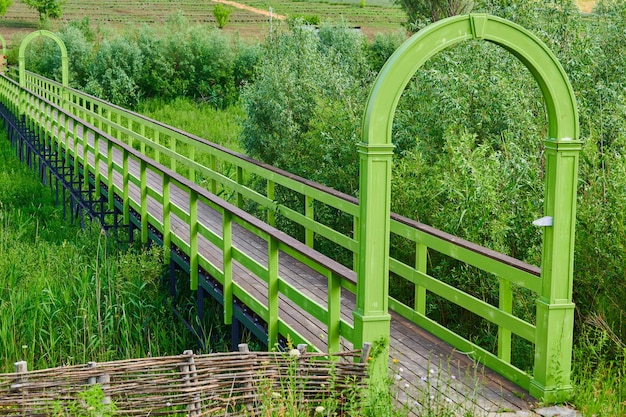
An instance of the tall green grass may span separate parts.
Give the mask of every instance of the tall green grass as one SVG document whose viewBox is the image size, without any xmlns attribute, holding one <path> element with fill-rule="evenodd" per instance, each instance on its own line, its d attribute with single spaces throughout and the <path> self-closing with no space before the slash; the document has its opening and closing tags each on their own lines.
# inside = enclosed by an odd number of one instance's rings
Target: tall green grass
<svg viewBox="0 0 626 417">
<path fill-rule="evenodd" d="M 14 361 L 27 360 L 31 369 L 94 361 L 102 361 L 126 358 L 175 354 L 197 346 L 197 341 L 173 314 L 167 297 L 161 289 L 160 278 L 163 274 L 162 254 L 160 248 L 120 247 L 116 239 L 103 233 L 96 224 L 90 224 L 83 230 L 64 220 L 51 192 L 40 183 L 34 174 L 16 160 L 4 133 L 0 137 L 0 233 L 0 372 L 12 371 Z"/>
<path fill-rule="evenodd" d="M 241 131 L 241 123 L 246 114 L 241 106 L 232 106 L 222 110 L 208 104 L 197 102 L 189 98 L 177 98 L 171 101 L 156 98 L 143 101 L 139 104 L 138 110 L 141 114 L 185 131 L 238 152 L 243 152 L 239 142 L 239 135 Z"/>
</svg>

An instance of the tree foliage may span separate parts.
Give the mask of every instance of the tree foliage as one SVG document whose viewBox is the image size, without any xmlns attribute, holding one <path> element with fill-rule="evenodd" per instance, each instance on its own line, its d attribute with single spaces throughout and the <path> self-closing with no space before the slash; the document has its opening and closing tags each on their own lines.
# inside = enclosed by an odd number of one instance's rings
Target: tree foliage
<svg viewBox="0 0 626 417">
<path fill-rule="evenodd" d="M 433 23 L 444 18 L 461 14 L 469 13 L 472 9 L 474 4 L 473 0 L 395 0 L 405 11 L 407 15 L 406 27 L 411 31 L 414 32 L 429 23 Z"/>
<path fill-rule="evenodd" d="M 62 8 L 66 0 L 22 0 L 25 4 L 34 9 L 39 13 L 40 26 L 45 26 L 49 19 L 53 19 L 60 18 L 63 13 Z"/>
<path fill-rule="evenodd" d="M 0 15 L 5 15 L 9 7 L 13 4 L 13 0 L 0 0 Z"/>
<path fill-rule="evenodd" d="M 214 6 L 213 13 L 219 28 L 221 29 L 225 27 L 229 20 L 230 14 L 232 13 L 232 9 L 229 8 L 220 3 L 219 3 Z"/>
</svg>

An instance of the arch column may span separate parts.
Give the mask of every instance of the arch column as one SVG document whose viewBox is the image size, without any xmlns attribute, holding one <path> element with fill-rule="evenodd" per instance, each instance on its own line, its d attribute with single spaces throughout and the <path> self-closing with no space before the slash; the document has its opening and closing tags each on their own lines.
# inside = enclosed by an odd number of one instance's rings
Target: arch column
<svg viewBox="0 0 626 417">
<path fill-rule="evenodd" d="M 484 14 L 472 14 L 444 19 L 420 31 L 399 47 L 381 70 L 370 93 L 363 120 L 362 141 L 359 145 L 360 161 L 360 229 L 357 292 L 357 307 L 354 313 L 357 346 L 362 342 L 373 342 L 380 339 L 389 340 L 389 316 L 387 311 L 389 268 L 389 225 L 392 148 L 391 141 L 393 118 L 400 96 L 414 73 L 430 58 L 444 49 L 469 39 L 481 39 L 499 45 L 518 58 L 529 70 L 538 84 L 546 103 L 549 137 L 544 140 L 546 151 L 546 173 L 544 215 L 552 217 L 552 224 L 545 228 L 542 250 L 542 290 L 537 299 L 537 314 L 534 369 L 530 386 L 526 387 L 534 397 L 550 402 L 566 399 L 572 390 L 570 379 L 574 305 L 572 301 L 574 237 L 578 160 L 580 150 L 578 116 L 574 94 L 565 72 L 552 52 L 535 36 L 520 26 L 504 19 Z M 388 356 L 385 350 L 372 369 L 375 379 L 386 375 Z"/>
</svg>

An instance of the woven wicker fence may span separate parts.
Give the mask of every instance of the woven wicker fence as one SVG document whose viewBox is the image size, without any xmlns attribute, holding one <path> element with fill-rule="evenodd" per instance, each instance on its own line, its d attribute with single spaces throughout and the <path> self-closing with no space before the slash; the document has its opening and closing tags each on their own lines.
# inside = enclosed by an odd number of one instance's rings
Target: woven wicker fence
<svg viewBox="0 0 626 417">
<path fill-rule="evenodd" d="M 287 401 L 295 401 L 303 414 L 314 414 L 314 410 L 325 400 L 332 399 L 341 407 L 359 396 L 365 384 L 366 372 L 365 361 L 355 362 L 361 351 L 352 351 L 328 356 L 316 353 L 307 353 L 304 347 L 289 353 L 249 352 L 244 344 L 239 352 L 195 355 L 190 350 L 176 356 L 128 360 L 54 368 L 36 371 L 27 371 L 25 362 L 16 362 L 16 373 L 0 374 L 0 416 L 52 416 L 99 415 L 93 409 L 111 410 L 103 414 L 142 416 L 177 416 L 244 415 L 248 416 L 267 415 L 288 406 Z M 89 406 L 94 396 L 101 407 Z"/>
</svg>

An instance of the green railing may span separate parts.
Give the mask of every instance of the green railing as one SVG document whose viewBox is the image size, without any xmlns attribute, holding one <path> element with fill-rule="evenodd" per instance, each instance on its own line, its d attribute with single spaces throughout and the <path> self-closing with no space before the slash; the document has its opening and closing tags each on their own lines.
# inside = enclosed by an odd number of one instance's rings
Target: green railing
<svg viewBox="0 0 626 417">
<path fill-rule="evenodd" d="M 290 334 L 294 343 L 311 343 L 281 320 L 278 314 L 278 294 L 282 294 L 327 327 L 329 353 L 339 351 L 341 336 L 351 342 L 355 339 L 352 325 L 340 318 L 341 305 L 340 290 L 342 285 L 355 286 L 354 273 L 338 263 L 316 252 L 294 239 L 219 198 L 173 171 L 157 163 L 130 146 L 112 137 L 107 133 L 82 119 L 64 110 L 35 92 L 21 89 L 14 81 L 2 76 L 0 80 L 0 98 L 7 107 L 15 109 L 19 91 L 25 93 L 22 111 L 28 126 L 45 138 L 47 145 L 59 153 L 74 158 L 74 168 L 83 174 L 85 190 L 91 175 L 96 193 L 104 192 L 100 184 L 105 185 L 111 210 L 116 196 L 122 199 L 125 222 L 130 222 L 131 209 L 141 216 L 141 241 L 147 242 L 150 227 L 160 233 L 166 248 L 173 244 L 189 256 L 191 280 L 191 286 L 197 288 L 199 266 L 221 283 L 224 297 L 224 316 L 227 323 L 231 321 L 234 296 L 253 310 L 267 325 L 269 346 L 277 344 L 279 333 Z M 308 297 L 280 276 L 278 269 L 278 256 L 280 252 L 302 259 L 327 278 L 329 291 L 326 306 Z M 243 248 L 235 246 L 232 239 L 233 223 L 242 226 L 267 242 L 267 255 L 263 262 L 259 262 Z M 268 305 L 262 303 L 233 280 L 233 262 L 237 262 L 250 271 L 267 286 Z M 221 214 L 222 222 L 219 232 L 215 232 L 198 220 L 198 209 L 203 206 L 209 207 Z M 198 250 L 199 239 L 205 239 L 220 249 L 222 254 L 222 266 L 216 265 Z M 156 216 L 148 210 L 148 198 L 154 199 L 162 208 L 162 216 Z M 184 204 L 176 203 L 171 197 L 174 186 L 185 194 Z M 161 179 L 158 186 L 148 184 L 148 177 Z M 171 228 L 173 219 L 183 222 L 184 227 Z M 114 176 L 121 176 L 121 184 L 113 181 Z"/>
<path fill-rule="evenodd" d="M 415 285 L 414 305 L 407 305 L 392 297 L 389 298 L 389 308 L 465 352 L 471 352 L 473 357 L 523 387 L 528 388 L 531 376 L 511 363 L 512 352 L 511 335 L 516 335 L 532 343 L 536 340 L 536 326 L 513 315 L 513 285 L 531 290 L 536 294 L 541 294 L 540 269 L 510 257 L 471 243 L 396 214 L 391 215 L 391 234 L 412 242 L 416 249 L 415 264 L 408 264 L 392 257 L 390 261 L 390 272 Z M 358 254 L 358 242 L 354 235 L 342 234 L 315 219 L 315 204 L 324 204 L 339 210 L 352 218 L 357 231 L 359 216 L 358 200 L 337 191 L 259 162 L 198 137 L 168 126 L 69 87 L 67 93 L 68 101 L 63 106 L 72 114 L 95 125 L 143 153 L 151 156 L 157 162 L 177 171 L 190 180 L 207 179 L 207 189 L 214 194 L 225 193 L 242 209 L 245 200 L 254 202 L 267 211 L 265 221 L 271 224 L 280 215 L 305 228 L 305 243 L 312 248 L 316 234 L 353 253 L 356 261 Z M 468 310 L 498 327 L 498 346 L 495 354 L 448 329 L 425 315 L 427 291 Z M 499 304 L 495 306 L 462 291 L 428 274 L 427 261 L 428 251 L 440 253 L 494 275 L 499 283 Z M 275 202 L 274 195 L 277 185 L 300 195 L 305 202 L 305 209 L 303 213 Z M 27 85 L 29 89 L 54 90 L 60 99 L 59 83 L 30 73 L 27 79 L 37 81 Z M 244 179 L 252 177 L 263 179 L 266 183 L 265 194 L 248 185 Z M 351 280 L 342 280 L 342 286 L 354 293 L 356 288 Z M 302 261 L 310 265 L 310 258 L 297 257 Z"/>
</svg>

